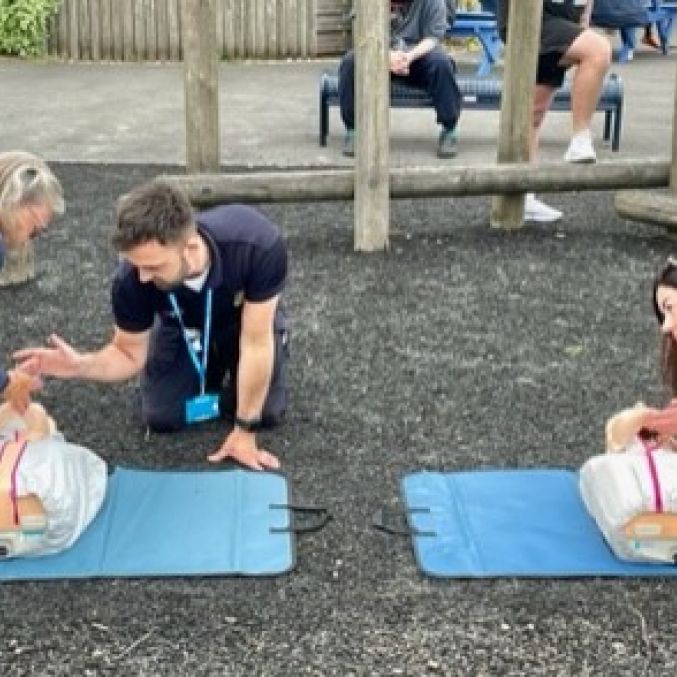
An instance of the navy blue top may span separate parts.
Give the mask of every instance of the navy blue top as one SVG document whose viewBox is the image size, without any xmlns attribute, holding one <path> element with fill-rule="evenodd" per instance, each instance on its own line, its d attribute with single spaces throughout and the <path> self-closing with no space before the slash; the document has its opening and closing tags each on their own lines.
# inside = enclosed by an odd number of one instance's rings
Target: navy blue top
<svg viewBox="0 0 677 677">
<path fill-rule="evenodd" d="M 287 269 L 287 251 L 278 228 L 257 210 L 243 205 L 226 205 L 197 214 L 196 220 L 198 231 L 209 246 L 211 257 L 210 271 L 201 292 L 196 292 L 183 285 L 173 291 L 176 297 L 186 327 L 203 328 L 206 290 L 213 289 L 212 334 L 217 342 L 240 318 L 243 301 L 263 302 L 280 293 L 284 285 Z M 135 333 L 147 331 L 152 327 L 156 315 L 160 316 L 161 322 L 179 325 L 166 293 L 151 282 L 142 283 L 134 266 L 125 261 L 118 266 L 112 285 L 112 305 L 116 326 L 124 331 Z"/>
<path fill-rule="evenodd" d="M 8 377 L 4 369 L 0 365 L 0 392 L 4 390 L 8 382 Z M 4 242 L 2 237 L 0 234 L 0 268 L 1 270 L 4 264 L 5 252 Z"/>
</svg>

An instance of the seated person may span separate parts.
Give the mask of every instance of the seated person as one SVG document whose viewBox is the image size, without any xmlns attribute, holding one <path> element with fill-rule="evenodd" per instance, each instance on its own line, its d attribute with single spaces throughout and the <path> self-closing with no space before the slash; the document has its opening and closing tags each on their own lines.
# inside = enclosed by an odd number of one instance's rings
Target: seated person
<svg viewBox="0 0 677 677">
<path fill-rule="evenodd" d="M 455 78 L 455 64 L 447 52 L 439 43 L 446 33 L 448 22 L 447 0 L 391 0 L 391 29 L 390 70 L 393 78 L 398 78 L 410 85 L 426 90 L 432 99 L 436 110 L 437 121 L 442 127 L 438 138 L 437 153 L 439 157 L 447 158 L 454 157 L 457 152 L 456 126 L 460 115 L 462 97 Z M 339 99 L 341 115 L 346 131 L 343 154 L 350 157 L 354 156 L 355 111 L 354 106 L 354 53 L 351 49 L 342 59 L 339 70 Z"/>
<path fill-rule="evenodd" d="M 39 403 L 31 403 L 22 415 L 9 404 L 0 405 L 0 557 L 38 556 L 56 553 L 71 546 L 97 514 L 104 500 L 107 481 L 107 469 L 104 461 L 87 449 L 68 443 L 58 431 L 53 420 Z"/>
<path fill-rule="evenodd" d="M 596 162 L 596 157 L 590 126 L 611 60 L 611 47 L 609 41 L 589 27 L 593 0 L 543 0 L 543 9 L 538 64 L 533 98 L 534 102 L 533 119 L 530 141 L 530 160 L 535 163 L 538 153 L 540 132 L 547 112 L 551 105 L 558 88 L 562 86 L 567 69 L 576 65 L 571 87 L 572 137 L 564 158 L 566 162 L 583 163 Z M 526 195 L 525 210 L 525 221 L 554 222 L 561 219 L 562 213 L 537 199 L 532 193 Z M 500 0 L 498 16 L 499 30 L 502 40 L 506 40 L 508 27 L 507 22 L 510 0 Z"/>
</svg>

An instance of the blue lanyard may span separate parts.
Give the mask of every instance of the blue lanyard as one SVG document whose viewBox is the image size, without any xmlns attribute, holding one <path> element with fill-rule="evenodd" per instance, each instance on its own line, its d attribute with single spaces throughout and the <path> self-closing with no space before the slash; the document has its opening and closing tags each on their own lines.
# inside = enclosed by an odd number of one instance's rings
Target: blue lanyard
<svg viewBox="0 0 677 677">
<path fill-rule="evenodd" d="M 211 327 L 212 301 L 212 290 L 208 288 L 205 301 L 205 312 L 204 329 L 202 337 L 202 362 L 198 358 L 197 353 L 192 344 L 189 338 L 187 330 L 183 321 L 182 315 L 175 296 L 172 292 L 168 294 L 169 300 L 176 315 L 182 330 L 187 349 L 193 363 L 200 379 L 200 386 L 202 395 L 205 391 L 207 366 L 208 358 Z"/>
</svg>

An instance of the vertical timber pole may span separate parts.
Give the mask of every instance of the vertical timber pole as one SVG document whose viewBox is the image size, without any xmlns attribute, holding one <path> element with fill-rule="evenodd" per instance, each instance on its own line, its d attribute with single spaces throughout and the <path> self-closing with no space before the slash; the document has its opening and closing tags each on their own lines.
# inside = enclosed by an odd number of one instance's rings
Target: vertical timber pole
<svg viewBox="0 0 677 677">
<path fill-rule="evenodd" d="M 673 111 L 672 132 L 672 153 L 671 164 L 670 179 L 669 183 L 670 191 L 673 195 L 677 195 L 677 81 L 675 84 L 675 94 Z"/>
<path fill-rule="evenodd" d="M 17 248 L 7 248 L 5 252 L 5 261 L 4 266 L 0 272 L 0 287 L 3 287 L 25 283 L 35 278 L 35 252 L 33 243 L 30 240 Z"/>
<path fill-rule="evenodd" d="M 512 0 L 509 4 L 508 31 L 501 105 L 497 162 L 528 162 L 533 110 L 533 93 L 540 41 L 542 10 L 542 0 Z M 493 228 L 518 229 L 524 224 L 524 194 L 496 195 L 492 201 L 490 223 Z"/>
<path fill-rule="evenodd" d="M 390 94 L 389 49 L 389 24 L 390 0 L 357 0 L 354 48 L 356 73 L 355 85 L 356 115 L 356 139 L 354 205 L 354 249 L 360 251 L 372 251 L 388 249 L 389 209 L 389 116 Z"/>
<path fill-rule="evenodd" d="M 184 69 L 186 140 L 186 164 L 188 173 L 215 172 L 219 171 L 219 124 L 218 101 L 218 58 L 216 40 L 216 19 L 215 0 L 181 0 L 181 28 Z"/>
</svg>

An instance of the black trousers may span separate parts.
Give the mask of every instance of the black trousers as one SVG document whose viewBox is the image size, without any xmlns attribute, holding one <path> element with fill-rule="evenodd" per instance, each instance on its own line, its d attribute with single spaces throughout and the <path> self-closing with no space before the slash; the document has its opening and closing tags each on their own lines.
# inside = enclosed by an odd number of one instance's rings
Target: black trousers
<svg viewBox="0 0 677 677">
<path fill-rule="evenodd" d="M 158 322 L 152 329 L 148 358 L 141 376 L 141 413 L 144 423 L 156 432 L 176 431 L 186 426 L 185 406 L 187 400 L 199 394 L 200 382 L 196 369 L 189 355 L 181 330 L 176 326 Z M 231 327 L 227 334 L 213 337 L 211 342 L 206 383 L 206 392 L 220 395 L 221 414 L 231 418 L 236 410 L 236 381 L 239 353 L 240 323 Z M 274 331 L 275 353 L 273 371 L 262 414 L 263 426 L 272 427 L 281 421 L 286 411 L 287 400 L 286 368 L 288 353 L 288 335 L 285 314 L 279 305 L 275 317 Z"/>
<path fill-rule="evenodd" d="M 436 110 L 437 122 L 447 128 L 452 129 L 456 127 L 461 111 L 462 97 L 455 78 L 456 65 L 445 50 L 438 45 L 428 54 L 411 62 L 409 76 L 391 76 L 428 92 L 432 99 Z M 355 129 L 354 92 L 354 53 L 352 49 L 343 56 L 339 69 L 339 101 L 342 120 L 347 129 Z"/>
</svg>

